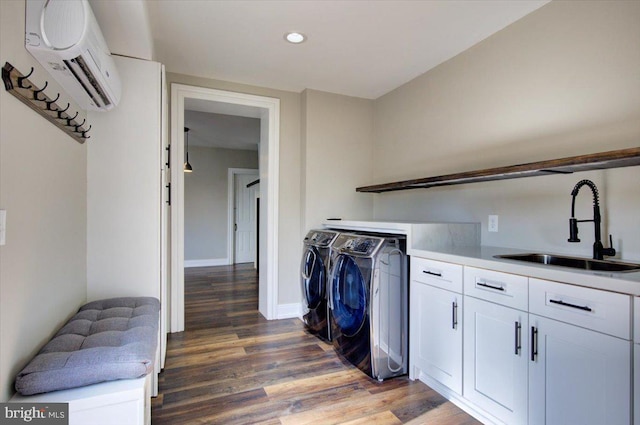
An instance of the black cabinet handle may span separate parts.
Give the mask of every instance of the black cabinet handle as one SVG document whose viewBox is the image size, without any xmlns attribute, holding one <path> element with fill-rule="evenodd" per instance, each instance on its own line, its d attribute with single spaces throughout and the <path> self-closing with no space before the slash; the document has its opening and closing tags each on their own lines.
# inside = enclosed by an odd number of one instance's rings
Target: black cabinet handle
<svg viewBox="0 0 640 425">
<path fill-rule="evenodd" d="M 452 329 L 454 329 L 455 330 L 458 323 L 457 320 L 457 310 L 458 306 L 456 301 L 452 302 Z"/>
<path fill-rule="evenodd" d="M 475 285 L 479 286 L 495 290 L 503 291 L 505 290 L 504 287 L 491 285 L 481 281 L 477 281 Z"/>
<path fill-rule="evenodd" d="M 551 299 L 548 302 L 560 305 L 577 309 L 590 312 L 593 310 L 590 307 L 586 306 L 582 306 L 565 302 L 561 300 L 557 300 Z"/>
<path fill-rule="evenodd" d="M 536 328 L 532 326 L 531 329 L 531 337 L 530 341 L 531 347 L 531 361 L 535 361 L 535 358 L 538 353 L 538 347 L 537 340 L 538 332 L 537 328 Z"/>
<path fill-rule="evenodd" d="M 521 325 L 517 320 L 515 323 L 515 355 L 519 355 L 521 348 Z"/>
<path fill-rule="evenodd" d="M 166 202 L 170 207 L 171 205 L 171 183 L 169 183 L 165 186 L 168 190 L 168 196 Z"/>
<path fill-rule="evenodd" d="M 438 272 L 434 272 L 426 270 L 423 270 L 423 273 L 426 274 L 435 276 L 440 277 L 442 277 L 442 273 Z"/>
</svg>

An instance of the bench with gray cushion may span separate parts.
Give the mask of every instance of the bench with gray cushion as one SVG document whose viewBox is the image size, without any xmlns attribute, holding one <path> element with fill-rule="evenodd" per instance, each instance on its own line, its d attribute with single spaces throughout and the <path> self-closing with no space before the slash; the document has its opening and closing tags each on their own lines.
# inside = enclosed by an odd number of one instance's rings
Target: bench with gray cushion
<svg viewBox="0 0 640 425">
<path fill-rule="evenodd" d="M 156 298 L 146 297 L 111 298 L 109 299 L 91 302 L 81 307 L 76 315 L 69 320 L 17 376 L 15 386 L 17 391 L 24 395 L 29 395 L 73 388 L 114 380 L 140 378 L 153 371 L 156 357 L 160 303 Z"/>
</svg>

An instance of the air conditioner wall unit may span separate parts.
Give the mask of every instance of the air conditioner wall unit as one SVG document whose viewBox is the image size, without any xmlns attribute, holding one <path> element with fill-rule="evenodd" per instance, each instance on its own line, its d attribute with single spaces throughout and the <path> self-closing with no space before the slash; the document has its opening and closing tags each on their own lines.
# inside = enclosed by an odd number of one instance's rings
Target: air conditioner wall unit
<svg viewBox="0 0 640 425">
<path fill-rule="evenodd" d="M 87 0 L 26 0 L 25 47 L 77 103 L 82 109 L 96 111 L 105 111 L 113 109 L 120 102 L 121 92 L 121 84 L 116 67 L 92 10 Z"/>
</svg>

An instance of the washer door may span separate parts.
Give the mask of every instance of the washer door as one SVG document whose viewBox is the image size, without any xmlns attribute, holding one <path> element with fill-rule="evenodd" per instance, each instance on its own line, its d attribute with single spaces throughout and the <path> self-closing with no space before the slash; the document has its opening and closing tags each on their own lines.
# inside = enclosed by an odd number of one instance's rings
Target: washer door
<svg viewBox="0 0 640 425">
<path fill-rule="evenodd" d="M 308 309 L 316 309 L 319 305 L 325 296 L 326 277 L 325 273 L 325 264 L 316 247 L 310 245 L 305 252 L 301 267 L 303 292 Z"/>
<path fill-rule="evenodd" d="M 343 335 L 349 337 L 353 336 L 359 332 L 365 322 L 367 311 L 367 291 L 366 284 L 360 269 L 352 257 L 342 254 L 337 257 L 337 258 L 332 280 L 332 304 L 333 316 L 335 323 L 339 328 Z"/>
</svg>

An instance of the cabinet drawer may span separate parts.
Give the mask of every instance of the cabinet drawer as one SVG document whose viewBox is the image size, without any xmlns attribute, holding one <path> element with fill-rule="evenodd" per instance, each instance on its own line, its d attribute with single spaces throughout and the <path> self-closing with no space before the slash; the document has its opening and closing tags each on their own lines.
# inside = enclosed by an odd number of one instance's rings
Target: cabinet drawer
<svg viewBox="0 0 640 425">
<path fill-rule="evenodd" d="M 529 287 L 530 305 L 529 309 L 531 313 L 554 319 L 628 340 L 631 338 L 631 296 L 594 289 L 531 278 Z"/>
<path fill-rule="evenodd" d="M 482 299 L 517 309 L 526 311 L 528 308 L 528 278 L 523 276 L 464 266 L 464 294 L 477 298 Z"/>
<path fill-rule="evenodd" d="M 449 263 L 421 258 L 411 257 L 411 280 L 427 284 L 454 292 L 462 293 L 462 279 L 463 269 L 462 265 Z"/>
</svg>

